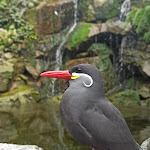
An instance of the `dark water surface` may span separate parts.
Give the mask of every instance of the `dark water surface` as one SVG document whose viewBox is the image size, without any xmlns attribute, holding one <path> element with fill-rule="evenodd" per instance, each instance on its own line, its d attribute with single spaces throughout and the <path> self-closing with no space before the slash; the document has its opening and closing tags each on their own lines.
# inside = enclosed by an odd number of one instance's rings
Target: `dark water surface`
<svg viewBox="0 0 150 150">
<path fill-rule="evenodd" d="M 64 126 L 60 118 L 58 105 L 48 102 L 43 104 L 31 104 L 20 106 L 22 107 L 14 108 L 0 107 L 0 143 L 2 142 L 22 144 L 35 144 L 45 149 L 43 150 L 90 150 L 90 149 L 80 144 L 72 139 L 72 138 Z M 130 107 L 120 106 L 118 107 L 123 114 L 130 128 L 133 135 L 138 143 L 140 143 L 150 136 L 150 108 L 146 107 Z"/>
</svg>

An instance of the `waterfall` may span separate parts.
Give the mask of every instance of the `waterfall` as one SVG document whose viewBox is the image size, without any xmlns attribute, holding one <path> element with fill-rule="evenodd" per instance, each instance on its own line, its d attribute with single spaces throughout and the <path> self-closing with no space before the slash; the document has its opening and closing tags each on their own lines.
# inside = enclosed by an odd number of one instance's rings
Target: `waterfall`
<svg viewBox="0 0 150 150">
<path fill-rule="evenodd" d="M 124 0 L 124 1 L 121 7 L 120 14 L 120 21 L 125 21 L 126 17 L 127 17 L 129 12 L 131 8 L 131 0 Z"/>
<path fill-rule="evenodd" d="M 60 44 L 56 51 L 56 58 L 55 56 L 56 61 L 55 70 L 59 70 L 61 65 L 62 65 L 62 58 L 63 52 L 62 51 L 63 47 L 66 42 L 66 41 L 71 33 L 73 32 L 77 24 L 77 12 L 78 0 L 73 0 L 74 4 L 74 21 L 72 26 L 68 32 L 65 37 Z M 55 88 L 55 83 L 56 79 L 54 77 L 52 80 L 52 84 L 51 82 L 52 86 L 52 93 L 51 91 L 52 95 L 53 96 L 54 96 Z"/>
</svg>

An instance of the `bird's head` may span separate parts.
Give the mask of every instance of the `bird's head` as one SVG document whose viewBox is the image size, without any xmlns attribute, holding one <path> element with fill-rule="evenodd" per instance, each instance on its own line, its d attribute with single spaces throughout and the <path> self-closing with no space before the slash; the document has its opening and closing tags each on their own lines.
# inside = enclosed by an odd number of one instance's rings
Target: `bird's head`
<svg viewBox="0 0 150 150">
<path fill-rule="evenodd" d="M 42 73 L 41 76 L 45 76 L 55 78 L 60 78 L 69 80 L 70 84 L 74 84 L 76 86 L 80 86 L 84 87 L 89 88 L 93 87 L 103 89 L 104 87 L 104 82 L 101 72 L 95 67 L 89 64 L 81 64 L 77 65 L 68 70 L 62 71 L 50 71 Z"/>
</svg>

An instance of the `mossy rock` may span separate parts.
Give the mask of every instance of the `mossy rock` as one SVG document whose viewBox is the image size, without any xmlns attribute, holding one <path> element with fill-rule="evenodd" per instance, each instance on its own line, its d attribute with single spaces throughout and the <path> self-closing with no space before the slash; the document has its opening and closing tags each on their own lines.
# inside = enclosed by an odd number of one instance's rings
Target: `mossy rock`
<svg viewBox="0 0 150 150">
<path fill-rule="evenodd" d="M 127 105 L 139 105 L 140 103 L 140 98 L 138 92 L 133 90 L 126 90 L 128 91 L 123 91 L 115 94 L 109 97 L 109 100 L 113 102 L 112 103 L 116 104 Z"/>
<path fill-rule="evenodd" d="M 98 69 L 99 67 L 100 72 L 101 71 L 105 81 L 105 90 L 106 92 L 114 86 L 119 82 L 117 78 L 117 75 L 115 71 L 111 61 L 110 58 L 111 50 L 109 50 L 109 49 L 105 44 L 101 44 L 93 43 L 95 44 L 91 44 L 93 45 L 88 49 L 89 53 L 93 53 L 91 52 L 97 53 L 100 57 L 101 60 Z"/>
<path fill-rule="evenodd" d="M 0 88 L 0 92 L 4 92 L 8 90 L 11 79 L 12 81 L 14 70 L 14 64 L 8 62 L 3 60 L 0 60 L 0 81 L 1 85 Z"/>
<path fill-rule="evenodd" d="M 78 6 L 79 11 L 81 16 L 80 15 L 80 19 L 87 22 L 94 21 L 105 21 L 109 19 L 112 19 L 114 17 L 120 16 L 119 15 L 120 10 L 117 8 L 121 7 L 121 5 L 123 1 L 121 0 L 80 0 Z"/>
<path fill-rule="evenodd" d="M 59 104 L 62 98 L 63 94 L 59 94 L 61 95 L 57 95 L 49 99 L 49 101 L 56 103 L 58 103 Z"/>
<path fill-rule="evenodd" d="M 67 47 L 69 50 L 74 49 L 78 49 L 81 43 L 87 41 L 89 32 L 91 31 L 89 30 L 92 26 L 92 24 L 86 23 L 79 23 L 76 27 L 74 31 L 71 35 L 67 44 Z"/>
<path fill-rule="evenodd" d="M 7 92 L 3 94 L 0 94 L 0 105 L 11 105 L 11 106 L 23 104 L 30 103 L 32 103 L 30 102 L 34 103 L 40 100 L 40 95 L 38 91 L 34 88 L 30 86 L 23 85 L 23 86 L 18 87 L 18 88 L 11 91 Z"/>
</svg>

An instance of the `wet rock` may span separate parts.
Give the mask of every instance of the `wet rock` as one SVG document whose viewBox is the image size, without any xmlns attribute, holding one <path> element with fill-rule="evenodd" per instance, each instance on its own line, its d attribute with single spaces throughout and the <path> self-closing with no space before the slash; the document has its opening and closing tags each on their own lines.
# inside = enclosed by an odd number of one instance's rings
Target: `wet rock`
<svg viewBox="0 0 150 150">
<path fill-rule="evenodd" d="M 14 64 L 8 62 L 3 60 L 0 60 L 0 81 L 1 85 L 0 88 L 0 92 L 4 92 L 8 90 L 9 88 L 10 82 L 13 76 L 14 70 Z"/>
<path fill-rule="evenodd" d="M 12 106 L 17 105 L 17 106 L 21 104 L 32 103 L 34 103 L 40 100 L 40 96 L 38 91 L 34 88 L 30 86 L 24 86 L 26 85 L 22 86 L 24 85 L 18 87 L 18 88 L 8 92 L 1 94 L 0 95 L 0 105 L 8 105 Z"/>
<path fill-rule="evenodd" d="M 140 72 L 145 75 L 149 77 L 150 77 L 150 71 L 149 67 L 150 63 L 150 54 L 144 51 L 137 51 L 136 49 L 132 49 L 128 50 L 129 49 L 124 49 L 122 54 L 123 56 L 123 62 L 129 64 L 133 63 L 136 67 L 138 67 L 139 72 Z"/>
<path fill-rule="evenodd" d="M 144 150 L 150 150 L 150 138 L 148 138 L 148 139 L 144 141 L 141 145 L 141 148 Z"/>
<path fill-rule="evenodd" d="M 146 43 L 141 40 L 136 39 L 135 36 L 134 36 L 130 34 L 128 35 L 127 33 L 127 35 L 124 39 L 121 45 L 121 50 L 120 50 L 122 54 L 122 60 L 124 64 L 132 64 L 137 67 L 138 72 L 139 72 L 143 75 L 144 79 L 146 77 L 150 77 L 150 54 L 148 50 L 149 50 L 149 46 L 147 45 L 146 44 Z"/>
<path fill-rule="evenodd" d="M 109 96 L 109 100 L 113 102 L 112 103 L 116 104 L 127 105 L 139 105 L 140 103 L 140 98 L 138 92 L 133 90 L 129 90 L 125 91 L 119 92 L 111 96 Z"/>
<path fill-rule="evenodd" d="M 20 145 L 12 144 L 0 143 L 0 150 L 43 150 L 43 149 L 37 146 L 33 145 Z"/>
<path fill-rule="evenodd" d="M 34 25 L 35 25 L 37 31 L 42 34 L 46 35 L 49 34 L 56 33 L 64 29 L 69 25 L 73 24 L 74 16 L 74 4 L 72 0 L 63 0 L 59 1 L 54 1 L 46 3 L 42 3 L 35 9 L 29 10 L 27 13 L 26 17 L 28 21 Z M 33 20 L 30 19 L 33 18 Z"/>
</svg>

